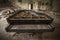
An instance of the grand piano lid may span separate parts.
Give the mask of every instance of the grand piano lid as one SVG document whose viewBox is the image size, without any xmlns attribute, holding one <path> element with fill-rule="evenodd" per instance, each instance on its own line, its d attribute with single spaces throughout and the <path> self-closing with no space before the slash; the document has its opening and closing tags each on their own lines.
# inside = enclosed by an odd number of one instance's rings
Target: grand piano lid
<svg viewBox="0 0 60 40">
<path fill-rule="evenodd" d="M 6 29 L 7 32 L 29 32 L 27 33 L 32 32 L 50 32 L 54 31 L 55 27 L 54 27 L 51 25 L 36 25 L 30 24 L 32 25 L 25 24 L 27 25 L 9 25 Z"/>
<path fill-rule="evenodd" d="M 15 23 L 18 24 L 20 23 L 25 24 L 51 24 L 53 20 L 54 19 L 49 16 L 43 13 L 36 12 L 31 10 L 21 10 L 16 12 L 15 11 L 14 15 L 12 15 L 8 18 L 7 19 L 8 23 L 11 24 Z M 23 17 L 25 16 L 24 15 L 29 15 L 27 16 Z M 23 15 L 23 16 L 21 15 L 22 13 Z M 32 16 L 33 14 L 33 18 Z M 22 16 L 22 17 L 21 18 L 21 16 Z M 31 17 L 30 18 L 30 16 L 31 16 Z"/>
</svg>

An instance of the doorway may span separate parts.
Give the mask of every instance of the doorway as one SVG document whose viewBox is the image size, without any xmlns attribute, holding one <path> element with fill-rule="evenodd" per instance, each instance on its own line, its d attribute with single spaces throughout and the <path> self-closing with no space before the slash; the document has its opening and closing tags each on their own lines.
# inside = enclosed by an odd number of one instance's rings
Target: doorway
<svg viewBox="0 0 60 40">
<path fill-rule="evenodd" d="M 32 10 L 33 8 L 33 4 L 29 4 L 29 10 Z"/>
</svg>

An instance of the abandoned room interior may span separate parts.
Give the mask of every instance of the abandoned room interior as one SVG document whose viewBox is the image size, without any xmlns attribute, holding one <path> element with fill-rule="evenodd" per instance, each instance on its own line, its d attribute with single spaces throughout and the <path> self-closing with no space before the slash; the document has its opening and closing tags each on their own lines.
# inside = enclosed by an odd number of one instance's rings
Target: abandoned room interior
<svg viewBox="0 0 60 40">
<path fill-rule="evenodd" d="M 60 40 L 60 0 L 0 0 L 0 40 Z"/>
</svg>

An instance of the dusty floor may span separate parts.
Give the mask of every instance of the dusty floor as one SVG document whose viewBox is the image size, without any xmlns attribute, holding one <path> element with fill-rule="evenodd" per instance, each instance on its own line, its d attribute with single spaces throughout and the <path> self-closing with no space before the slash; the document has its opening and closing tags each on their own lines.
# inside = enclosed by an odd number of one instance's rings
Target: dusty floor
<svg viewBox="0 0 60 40">
<path fill-rule="evenodd" d="M 42 40 L 38 37 L 39 33 L 38 35 L 31 36 L 30 37 L 28 33 L 22 33 L 15 35 L 17 36 L 12 36 L 15 34 L 12 32 L 6 32 L 5 29 L 9 24 L 7 23 L 6 19 L 1 19 L 0 22 L 0 40 Z M 51 15 L 54 19 L 54 24 L 55 28 L 54 32 L 47 32 L 43 33 L 43 40 L 59 40 L 60 38 L 60 16 L 52 15 Z"/>
</svg>

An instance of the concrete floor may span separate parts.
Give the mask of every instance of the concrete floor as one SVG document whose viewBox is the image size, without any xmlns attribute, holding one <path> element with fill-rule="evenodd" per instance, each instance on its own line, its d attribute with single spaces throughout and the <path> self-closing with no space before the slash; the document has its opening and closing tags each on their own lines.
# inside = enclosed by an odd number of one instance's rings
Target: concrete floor
<svg viewBox="0 0 60 40">
<path fill-rule="evenodd" d="M 39 33 L 38 35 L 34 35 L 33 37 L 28 35 L 28 33 L 22 33 L 15 35 L 17 36 L 12 36 L 16 33 L 10 32 L 6 32 L 5 29 L 9 24 L 7 22 L 5 18 L 4 18 L 0 20 L 0 40 L 40 40 L 39 36 L 38 38 Z M 50 15 L 54 18 L 54 26 L 56 27 L 54 32 L 47 32 L 43 33 L 43 40 L 59 40 L 60 38 L 60 26 L 59 28 L 60 24 L 60 21 L 59 23 L 60 19 L 60 16 L 52 15 L 54 16 Z"/>
</svg>

